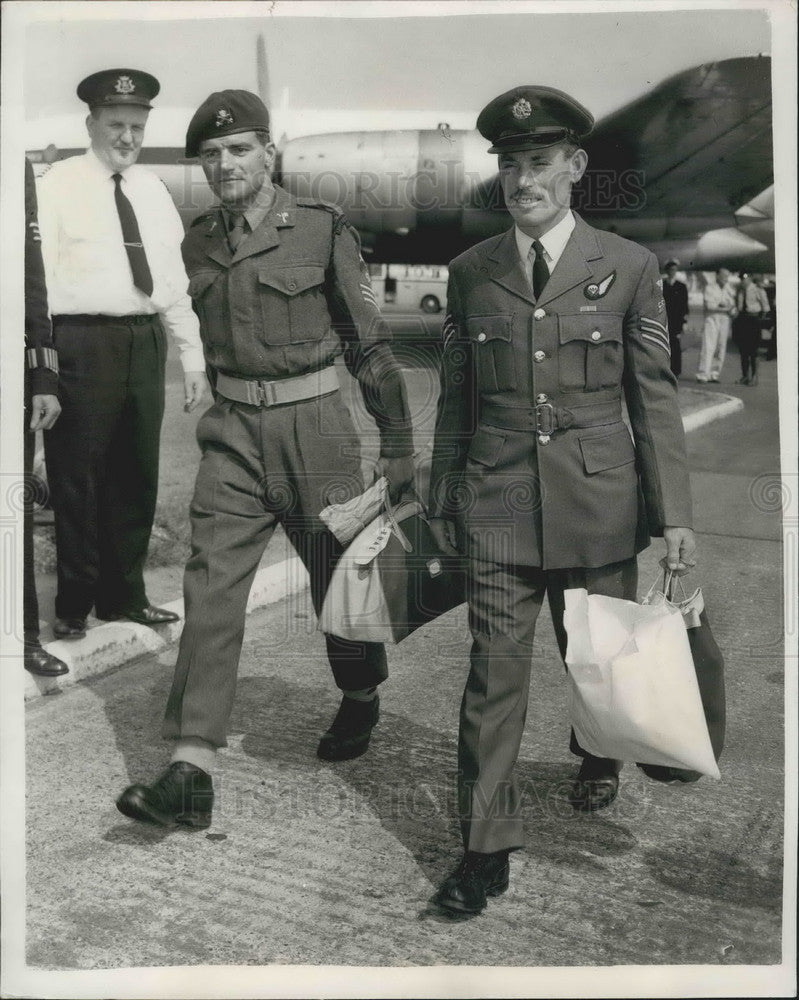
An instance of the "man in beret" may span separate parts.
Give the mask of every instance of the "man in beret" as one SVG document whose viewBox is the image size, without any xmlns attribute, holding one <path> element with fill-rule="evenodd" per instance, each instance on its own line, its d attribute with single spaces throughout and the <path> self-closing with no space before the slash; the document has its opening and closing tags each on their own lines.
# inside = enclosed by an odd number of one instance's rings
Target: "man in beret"
<svg viewBox="0 0 799 1000">
<path fill-rule="evenodd" d="M 635 601 L 637 580 L 636 556 L 654 534 L 666 540 L 665 566 L 681 575 L 694 564 L 695 548 L 683 432 L 672 372 L 658 264 L 651 252 L 615 235 L 591 228 L 570 209 L 571 189 L 587 169 L 587 154 L 579 144 L 594 124 L 591 114 L 570 96 L 552 88 L 524 85 L 496 98 L 479 115 L 477 126 L 498 156 L 501 185 L 513 227 L 467 251 L 451 263 L 441 386 L 431 475 L 430 524 L 443 552 L 459 547 L 468 554 L 470 626 L 472 633 L 471 667 L 461 705 L 458 760 L 460 820 L 465 851 L 457 870 L 439 887 L 438 904 L 460 913 L 477 913 L 509 884 L 508 852 L 523 847 L 520 794 L 513 773 L 523 731 L 528 699 L 534 626 L 546 594 L 561 654 L 565 659 L 564 590 L 578 586 L 591 592 Z M 572 735 L 571 750 L 583 759 L 569 798 L 576 811 L 593 811 L 610 805 L 617 793 L 621 762 L 590 754 Z M 622 399 L 626 400 L 632 436 L 622 420 Z"/>
<path fill-rule="evenodd" d="M 164 735 L 174 742 L 171 764 L 153 785 L 132 785 L 116 802 L 123 814 L 145 822 L 203 828 L 211 822 L 215 752 L 225 744 L 243 638 L 248 592 L 263 551 L 279 523 L 309 570 L 312 601 L 318 613 L 341 548 L 318 515 L 332 501 L 341 502 L 362 492 L 359 445 L 351 417 L 341 399 L 335 362 L 342 354 L 381 433 L 380 467 L 395 498 L 413 478 L 411 426 L 401 373 L 391 353 L 389 330 L 379 313 L 355 232 L 338 209 L 308 198 L 295 198 L 270 180 L 276 150 L 270 139 L 268 110 L 254 93 L 228 89 L 211 95 L 194 114 L 187 132 L 186 156 L 198 156 L 208 181 L 222 204 L 197 218 L 182 246 L 216 400 L 196 429 L 202 456 L 191 507 L 192 554 L 185 571 L 186 622 L 166 711 Z M 381 644 L 349 642 L 326 634 L 326 649 L 336 684 L 343 694 L 337 715 L 318 745 L 317 754 L 329 762 L 354 758 L 366 752 L 379 710 L 377 687 L 387 676 L 385 651 Z"/>
<path fill-rule="evenodd" d="M 207 384 L 198 326 L 187 292 L 188 282 L 179 249 L 184 230 L 168 191 L 156 174 L 136 164 L 152 100 L 160 90 L 156 78 L 134 69 L 112 69 L 92 74 L 78 85 L 78 97 L 90 106 L 86 124 L 91 144 L 86 153 L 54 164 L 39 182 L 40 229 L 54 335 L 59 350 L 61 417 L 46 439 L 46 455 L 55 519 L 58 560 L 55 635 L 67 639 L 83 637 L 92 607 L 100 619 L 126 618 L 150 626 L 177 619 L 175 614 L 149 604 L 142 574 L 153 522 L 157 494 L 160 430 L 164 410 L 166 330 L 176 339 L 184 372 L 185 410 L 191 410 L 200 402 Z"/>
<path fill-rule="evenodd" d="M 663 296 L 665 304 L 671 356 L 671 369 L 675 377 L 679 377 L 682 370 L 682 350 L 680 338 L 689 312 L 688 291 L 687 285 L 677 277 L 679 261 L 674 258 L 666 262 L 663 284 Z"/>
</svg>

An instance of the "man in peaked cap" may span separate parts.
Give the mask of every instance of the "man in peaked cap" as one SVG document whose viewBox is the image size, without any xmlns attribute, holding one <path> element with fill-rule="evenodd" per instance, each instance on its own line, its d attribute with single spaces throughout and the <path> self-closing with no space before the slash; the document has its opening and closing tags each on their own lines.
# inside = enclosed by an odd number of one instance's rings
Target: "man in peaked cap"
<svg viewBox="0 0 799 1000">
<path fill-rule="evenodd" d="M 251 583 L 266 544 L 280 523 L 308 569 L 314 607 L 319 611 L 341 547 L 318 516 L 325 506 L 362 493 L 358 439 L 349 412 L 342 401 L 334 361 L 342 355 L 359 384 L 381 436 L 380 468 L 396 497 L 413 478 L 411 425 L 400 371 L 390 350 L 391 331 L 381 319 L 355 232 L 337 208 L 308 198 L 294 198 L 270 179 L 276 149 L 270 140 L 268 111 L 257 96 L 241 89 L 212 93 L 191 119 L 186 138 L 186 154 L 199 157 L 207 179 L 222 204 L 197 218 L 182 245 L 216 401 L 199 422 L 197 436 L 203 452 L 191 506 L 192 552 L 184 577 L 186 616 L 163 733 L 174 742 L 171 765 L 152 785 L 130 785 L 117 800 L 119 811 L 139 821 L 203 828 L 211 822 L 215 752 L 226 743 Z M 380 644 L 351 642 L 326 634 L 327 655 L 342 698 L 337 715 L 318 745 L 317 754 L 328 762 L 354 758 L 366 752 L 379 711 L 377 687 L 387 676 L 385 649 Z"/>
<path fill-rule="evenodd" d="M 458 760 L 459 803 L 464 852 L 460 865 L 438 890 L 438 903 L 449 910 L 475 914 L 509 885 L 508 852 L 523 847 L 520 794 L 513 774 L 527 709 L 534 628 L 545 594 L 548 598 L 561 655 L 565 658 L 564 591 L 571 587 L 634 601 L 637 583 L 636 555 L 654 534 L 666 540 L 665 566 L 680 575 L 695 563 L 688 475 L 657 261 L 649 251 L 620 237 L 588 227 L 570 208 L 571 190 L 587 168 L 587 155 L 579 143 L 594 125 L 591 114 L 570 96 L 551 88 L 524 85 L 499 96 L 479 114 L 478 128 L 498 157 L 502 191 L 514 224 L 509 231 L 476 245 L 451 263 L 442 374 L 430 487 L 431 527 L 443 552 L 459 546 L 469 556 L 471 667 L 461 705 Z M 569 798 L 576 811 L 593 811 L 610 805 L 617 793 L 621 762 L 590 754 L 572 734 L 571 750 L 583 759 Z M 622 421 L 622 397 L 626 400 L 633 436 Z"/>
<path fill-rule="evenodd" d="M 677 277 L 679 261 L 671 258 L 665 265 L 665 277 L 663 281 L 663 296 L 665 304 L 671 355 L 671 369 L 676 378 L 681 375 L 682 367 L 682 350 L 680 338 L 689 312 L 688 289 L 686 284 Z"/>
<path fill-rule="evenodd" d="M 200 403 L 206 384 L 198 323 L 187 293 L 188 282 L 179 249 L 184 229 L 168 191 L 157 175 L 137 164 L 151 102 L 160 89 L 157 79 L 145 72 L 124 68 L 96 72 L 79 83 L 77 94 L 90 108 L 86 123 L 91 145 L 86 153 L 54 164 L 39 182 L 39 213 L 43 255 L 55 341 L 59 347 L 61 417 L 46 437 L 46 455 L 55 519 L 58 560 L 55 635 L 68 639 L 83 637 L 92 607 L 100 619 L 126 618 L 149 626 L 176 620 L 177 614 L 149 604 L 142 575 L 153 522 L 157 492 L 160 431 L 164 408 L 166 329 L 178 344 L 184 375 L 185 406 L 188 411 Z"/>
</svg>

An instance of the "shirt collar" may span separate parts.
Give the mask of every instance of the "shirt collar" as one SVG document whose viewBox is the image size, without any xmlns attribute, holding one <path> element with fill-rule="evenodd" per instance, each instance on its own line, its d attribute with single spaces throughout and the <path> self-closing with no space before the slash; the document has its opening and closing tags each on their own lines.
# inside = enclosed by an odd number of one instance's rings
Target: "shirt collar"
<svg viewBox="0 0 799 1000">
<path fill-rule="evenodd" d="M 270 185 L 264 185 L 259 191 L 253 204 L 243 213 L 236 213 L 223 206 L 226 225 L 230 229 L 233 217 L 238 214 L 243 214 L 250 231 L 254 231 L 265 219 L 271 210 L 275 201 L 275 189 Z"/>
<path fill-rule="evenodd" d="M 544 234 L 539 239 L 544 248 L 545 254 L 551 261 L 557 261 L 561 256 L 571 234 L 575 227 L 575 221 L 573 213 L 570 209 L 562 220 Z M 518 249 L 522 261 L 526 262 L 534 239 L 522 231 L 517 225 L 514 230 Z"/>
<path fill-rule="evenodd" d="M 90 146 L 87 150 L 85 155 L 86 163 L 90 170 L 94 172 L 99 176 L 105 178 L 109 178 L 113 177 L 115 173 L 120 173 L 123 178 L 128 168 L 124 171 L 115 171 L 99 158 L 94 149 Z"/>
</svg>

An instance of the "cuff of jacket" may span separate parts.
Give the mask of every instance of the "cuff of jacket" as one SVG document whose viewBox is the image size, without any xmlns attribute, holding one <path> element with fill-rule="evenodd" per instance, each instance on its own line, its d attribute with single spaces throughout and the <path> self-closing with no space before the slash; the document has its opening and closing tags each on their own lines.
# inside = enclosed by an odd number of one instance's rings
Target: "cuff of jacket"
<svg viewBox="0 0 799 1000">
<path fill-rule="evenodd" d="M 29 384 L 29 388 L 31 395 L 58 395 L 58 373 L 49 368 L 45 367 L 39 367 L 28 371 Z"/>
<path fill-rule="evenodd" d="M 380 456 L 386 458 L 400 458 L 410 456 L 414 454 L 412 429 L 384 429 L 381 434 Z"/>
</svg>

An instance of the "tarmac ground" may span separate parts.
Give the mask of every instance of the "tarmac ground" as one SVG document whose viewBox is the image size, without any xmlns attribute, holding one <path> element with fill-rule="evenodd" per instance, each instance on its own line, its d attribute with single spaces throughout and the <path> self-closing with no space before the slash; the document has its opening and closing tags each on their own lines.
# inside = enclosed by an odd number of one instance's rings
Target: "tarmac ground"
<svg viewBox="0 0 799 1000">
<path fill-rule="evenodd" d="M 527 727 L 518 761 L 528 846 L 511 858 L 511 889 L 474 920 L 447 919 L 431 902 L 433 891 L 458 860 L 460 848 L 454 805 L 457 716 L 470 648 L 464 608 L 456 609 L 389 650 L 391 677 L 381 689 L 381 718 L 366 756 L 333 766 L 317 759 L 314 748 L 339 703 L 303 584 L 284 599 L 256 602 L 248 620 L 229 746 L 219 755 L 214 821 L 208 832 L 164 831 L 125 820 L 113 803 L 125 784 L 155 778 L 168 759 L 158 731 L 174 662 L 177 630 L 115 669 L 100 669 L 73 686 L 29 680 L 26 696 L 27 964 L 43 971 L 198 965 L 396 967 L 460 967 L 761 966 L 764 970 L 782 961 L 784 620 L 776 362 L 762 362 L 758 388 L 734 386 L 738 357 L 728 357 L 725 382 L 701 391 L 743 401 L 743 406 L 689 432 L 688 443 L 701 560 L 692 582 L 702 586 L 715 635 L 725 655 L 729 723 L 720 779 L 675 786 L 653 783 L 631 764 L 625 766 L 618 800 L 595 815 L 575 815 L 564 797 L 577 768 L 567 749 L 566 685 L 546 610 L 539 620 Z M 178 569 L 148 575 L 151 600 L 177 601 Z M 701 411 L 693 379 L 695 344 L 686 344 L 683 406 Z M 640 557 L 642 587 L 656 578 L 662 543 L 657 541 Z"/>
</svg>

